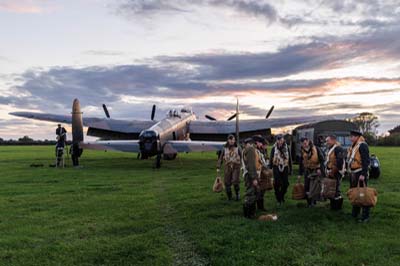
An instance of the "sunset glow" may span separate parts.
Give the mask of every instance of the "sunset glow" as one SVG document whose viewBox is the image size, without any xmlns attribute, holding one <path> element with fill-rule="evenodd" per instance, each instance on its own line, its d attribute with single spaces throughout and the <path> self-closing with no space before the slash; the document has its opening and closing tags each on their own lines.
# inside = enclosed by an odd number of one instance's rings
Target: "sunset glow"
<svg viewBox="0 0 400 266">
<path fill-rule="evenodd" d="M 61 114 L 69 114 L 73 98 L 80 98 L 85 115 L 104 117 L 101 105 L 107 103 L 113 118 L 149 120 L 151 105 L 157 104 L 156 118 L 161 117 L 171 108 L 192 106 L 199 119 L 203 119 L 205 114 L 210 114 L 223 120 L 235 111 L 236 97 L 240 99 L 242 119 L 264 117 L 270 106 L 275 105 L 274 117 L 301 116 L 327 114 L 354 114 L 367 111 L 378 115 L 380 122 L 379 134 L 383 134 L 400 123 L 400 12 L 397 1 L 376 2 L 374 7 L 364 1 L 345 1 L 341 4 L 330 1 L 303 3 L 299 1 L 264 1 L 242 0 L 212 1 L 162 0 L 154 1 L 120 0 L 58 1 L 56 6 L 53 1 L 41 0 L 20 1 L 2 0 L 0 4 L 0 34 L 7 37 L 0 44 L 0 138 L 16 138 L 26 135 L 36 138 L 52 138 L 54 124 L 31 121 L 9 116 L 11 111 L 34 111 Z"/>
</svg>

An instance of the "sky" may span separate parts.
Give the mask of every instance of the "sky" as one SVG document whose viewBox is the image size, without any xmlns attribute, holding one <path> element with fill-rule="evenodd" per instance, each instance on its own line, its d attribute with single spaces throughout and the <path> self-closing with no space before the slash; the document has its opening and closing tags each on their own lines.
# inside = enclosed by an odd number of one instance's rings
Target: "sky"
<svg viewBox="0 0 400 266">
<path fill-rule="evenodd" d="M 113 119 L 149 119 L 152 105 L 157 104 L 156 118 L 162 118 L 170 108 L 191 106 L 201 120 L 206 113 L 223 120 L 235 111 L 236 97 L 240 98 L 242 118 L 263 118 L 271 105 L 275 105 L 274 118 L 326 114 L 354 114 L 362 112 L 372 112 L 379 116 L 381 135 L 400 123 L 400 0 L 392 1 L 367 0 L 363 1 L 307 0 L 303 1 L 285 0 L 280 1 L 246 0 L 75 0 L 0 0 L 0 137 L 7 139 L 28 135 L 34 138 L 54 138 L 54 124 L 12 117 L 8 113 L 14 111 L 32 111 L 62 114 L 70 114 L 73 99 L 79 97 L 85 116 L 105 117 L 100 105 L 106 103 Z"/>
</svg>

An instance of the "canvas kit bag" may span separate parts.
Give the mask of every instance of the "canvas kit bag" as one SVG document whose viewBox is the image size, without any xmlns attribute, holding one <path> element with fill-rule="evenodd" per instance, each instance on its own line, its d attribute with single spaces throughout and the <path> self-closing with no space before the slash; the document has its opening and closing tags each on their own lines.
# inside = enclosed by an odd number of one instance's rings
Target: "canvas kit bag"
<svg viewBox="0 0 400 266">
<path fill-rule="evenodd" d="M 337 180 L 335 179 L 327 178 L 323 178 L 322 181 L 321 190 L 321 194 L 323 198 L 327 199 L 331 199 L 335 198 L 336 194 L 336 190 Z"/>
<path fill-rule="evenodd" d="M 219 193 L 223 191 L 223 186 L 224 186 L 220 176 L 217 176 L 214 183 L 213 187 L 213 191 L 217 193 Z"/>
<path fill-rule="evenodd" d="M 304 183 L 303 185 L 300 181 L 300 177 L 299 179 L 298 177 L 297 182 L 294 186 L 292 192 L 292 199 L 297 200 L 301 200 L 305 199 L 305 192 Z"/>
<path fill-rule="evenodd" d="M 310 187 L 309 191 L 308 198 L 314 200 L 321 200 L 321 189 L 322 191 L 321 179 L 318 175 L 314 174 L 310 174 L 312 175 L 309 175 L 310 183 Z"/>
<path fill-rule="evenodd" d="M 271 169 L 263 168 L 260 175 L 260 189 L 264 191 L 271 190 L 273 189 L 273 174 Z"/>
<path fill-rule="evenodd" d="M 377 193 L 376 189 L 369 187 L 366 186 L 365 181 L 363 181 L 363 187 L 360 187 L 360 181 L 357 186 L 358 187 L 352 188 L 350 188 L 347 193 L 347 195 L 350 201 L 353 206 L 366 207 L 372 207 L 376 206 L 377 202 L 377 197 L 378 193 Z"/>
</svg>

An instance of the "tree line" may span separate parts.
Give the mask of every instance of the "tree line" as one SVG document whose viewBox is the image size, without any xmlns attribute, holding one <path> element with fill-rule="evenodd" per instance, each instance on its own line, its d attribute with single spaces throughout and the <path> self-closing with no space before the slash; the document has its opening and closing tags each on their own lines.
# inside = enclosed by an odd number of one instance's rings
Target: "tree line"
<svg viewBox="0 0 400 266">
<path fill-rule="evenodd" d="M 31 138 L 28 136 L 23 136 L 23 137 L 16 139 L 17 140 L 13 139 L 6 140 L 2 138 L 0 138 L 0 145 L 55 145 L 57 141 L 53 140 L 47 140 L 49 139 L 41 140 L 35 140 Z M 71 145 L 69 144 L 71 143 L 67 142 L 68 145 Z"/>
<path fill-rule="evenodd" d="M 359 114 L 359 115 L 355 117 L 350 119 L 350 122 L 353 122 L 363 134 L 365 138 L 369 145 L 378 146 L 400 146 L 400 124 L 387 132 L 390 134 L 383 136 L 377 136 L 377 129 L 380 124 L 377 116 L 372 113 L 368 112 L 364 112 Z"/>
</svg>

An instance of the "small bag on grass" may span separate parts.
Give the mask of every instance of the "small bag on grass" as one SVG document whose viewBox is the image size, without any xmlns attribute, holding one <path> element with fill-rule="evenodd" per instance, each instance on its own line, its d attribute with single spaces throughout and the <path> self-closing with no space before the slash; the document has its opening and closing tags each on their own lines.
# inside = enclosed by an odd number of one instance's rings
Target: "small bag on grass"
<svg viewBox="0 0 400 266">
<path fill-rule="evenodd" d="M 263 221 L 277 221 L 278 219 L 278 218 L 277 214 L 266 214 L 268 215 L 263 215 L 259 216 L 258 220 Z"/>
<path fill-rule="evenodd" d="M 273 188 L 273 174 L 271 169 L 263 168 L 260 175 L 260 189 L 265 191 L 274 189 Z"/>
<path fill-rule="evenodd" d="M 331 199 L 335 198 L 336 194 L 336 190 L 337 180 L 329 178 L 323 178 L 322 180 L 322 184 L 321 193 L 322 197 L 326 199 Z"/>
<path fill-rule="evenodd" d="M 376 189 L 369 187 L 366 186 L 365 181 L 363 181 L 363 187 L 360 187 L 360 183 L 358 183 L 357 187 L 353 188 L 350 188 L 347 193 L 347 195 L 352 205 L 362 207 L 372 207 L 376 206 L 377 202 L 377 194 L 378 196 Z"/>
<path fill-rule="evenodd" d="M 304 184 L 301 183 L 300 180 L 301 177 L 298 177 L 297 182 L 294 186 L 292 192 L 292 199 L 297 200 L 301 200 L 305 199 L 305 191 Z"/>
<path fill-rule="evenodd" d="M 221 180 L 221 177 L 219 176 L 217 176 L 214 183 L 213 187 L 213 191 L 217 193 L 219 193 L 223 191 L 223 184 Z"/>
</svg>

